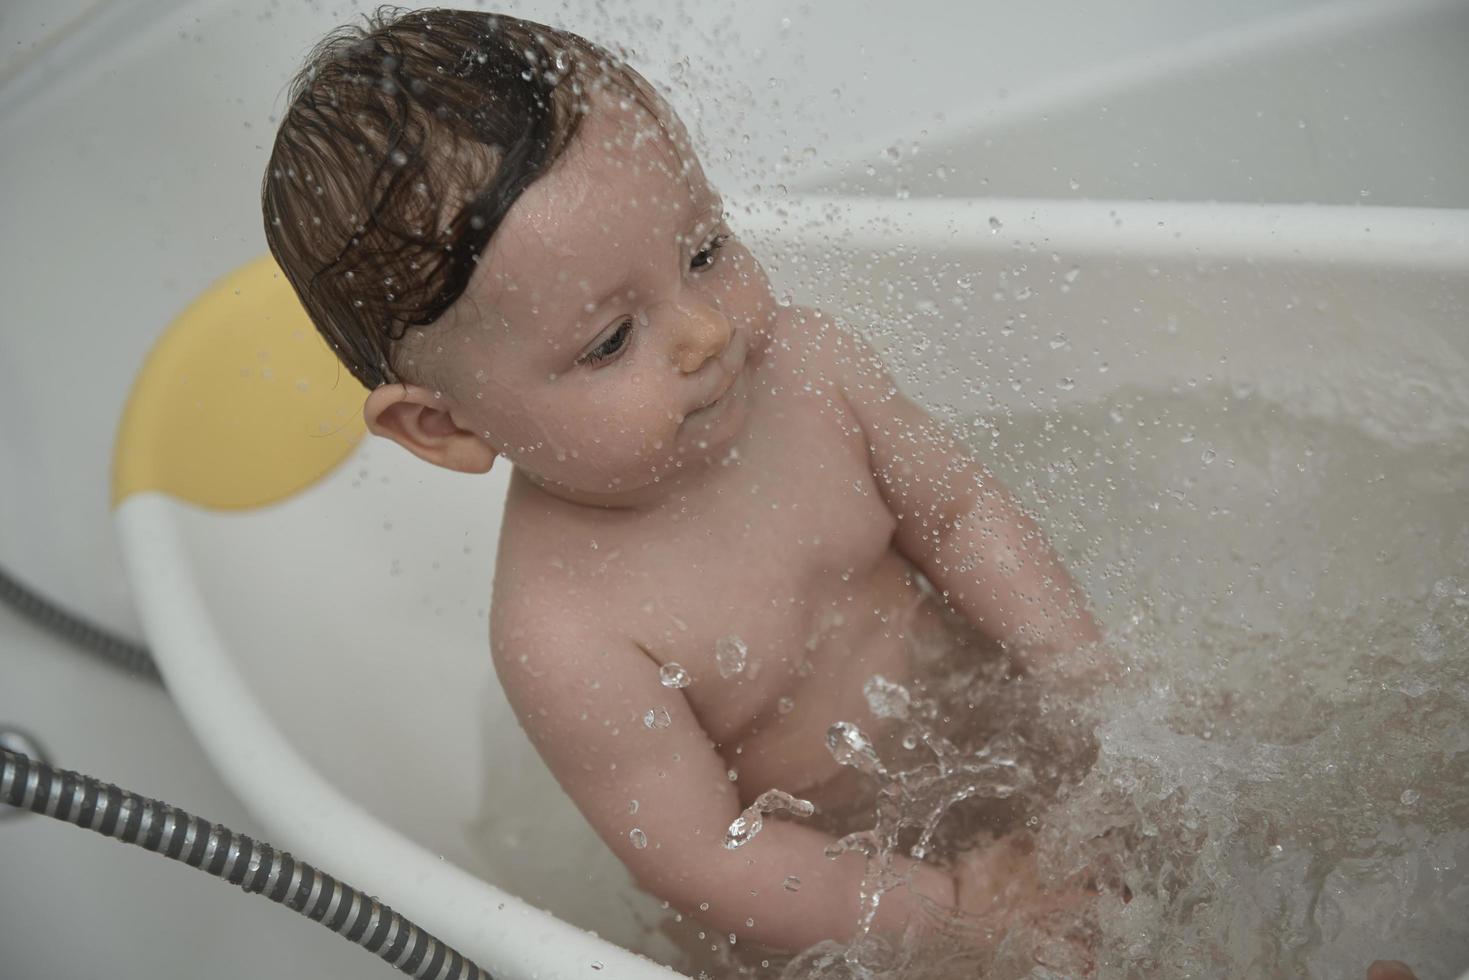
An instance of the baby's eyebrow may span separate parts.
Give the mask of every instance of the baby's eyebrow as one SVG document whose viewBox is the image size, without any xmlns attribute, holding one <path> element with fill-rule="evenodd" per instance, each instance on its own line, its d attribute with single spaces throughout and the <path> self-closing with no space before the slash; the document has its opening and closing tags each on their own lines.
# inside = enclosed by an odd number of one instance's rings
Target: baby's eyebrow
<svg viewBox="0 0 1469 980">
<path fill-rule="evenodd" d="M 697 215 L 692 225 L 694 232 L 692 238 L 686 236 L 684 232 L 679 232 L 675 240 L 684 245 L 701 246 L 707 243 L 710 231 L 725 219 L 724 201 L 717 193 L 713 193 L 712 203 Z"/>
<path fill-rule="evenodd" d="M 713 219 L 710 221 L 711 227 L 720 223 L 725 219 L 725 203 L 722 197 L 718 194 L 714 192 L 711 206 L 705 211 L 705 217 Z"/>
</svg>

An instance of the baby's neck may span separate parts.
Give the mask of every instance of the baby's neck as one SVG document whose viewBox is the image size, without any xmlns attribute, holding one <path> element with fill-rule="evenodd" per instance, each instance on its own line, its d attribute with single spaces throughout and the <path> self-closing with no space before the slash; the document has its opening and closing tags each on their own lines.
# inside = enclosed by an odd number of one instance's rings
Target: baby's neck
<svg viewBox="0 0 1469 980">
<path fill-rule="evenodd" d="M 517 465 L 512 478 L 522 483 L 526 489 L 567 505 L 603 510 L 655 512 L 665 506 L 676 493 L 685 492 L 693 485 L 709 479 L 714 468 L 703 461 L 681 468 L 668 477 L 636 488 L 606 492 L 591 492 L 568 487 L 545 479 Z"/>
</svg>

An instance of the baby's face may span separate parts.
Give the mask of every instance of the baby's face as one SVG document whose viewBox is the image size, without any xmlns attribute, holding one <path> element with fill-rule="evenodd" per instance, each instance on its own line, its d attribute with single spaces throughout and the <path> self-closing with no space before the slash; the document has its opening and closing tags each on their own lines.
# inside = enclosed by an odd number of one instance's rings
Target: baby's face
<svg viewBox="0 0 1469 980">
<path fill-rule="evenodd" d="M 466 293 L 449 313 L 453 323 L 421 355 L 446 386 L 442 396 L 457 427 L 476 433 L 552 492 L 583 502 L 614 503 L 639 496 L 683 467 L 723 455 L 743 427 L 749 409 L 751 358 L 764 346 L 777 308 L 765 273 L 724 224 L 722 207 L 677 126 L 682 153 L 642 108 L 608 100 L 595 103 L 563 159 L 522 194 L 500 225 Z"/>
</svg>

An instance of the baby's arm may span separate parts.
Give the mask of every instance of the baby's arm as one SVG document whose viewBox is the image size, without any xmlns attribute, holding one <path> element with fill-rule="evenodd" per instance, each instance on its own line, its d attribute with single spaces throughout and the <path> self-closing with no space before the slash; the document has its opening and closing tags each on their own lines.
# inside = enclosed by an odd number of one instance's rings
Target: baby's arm
<svg viewBox="0 0 1469 980">
<path fill-rule="evenodd" d="M 660 685 L 659 665 L 628 639 L 611 639 L 584 625 L 559 624 L 559 635 L 547 637 L 544 626 L 535 642 L 504 639 L 496 644 L 495 659 L 501 682 L 525 730 L 566 793 L 643 887 L 719 931 L 783 950 L 799 950 L 824 939 L 849 940 L 855 931 L 863 861 L 854 855 L 830 860 L 823 853 L 833 838 L 787 819 L 768 817 L 756 838 L 734 851 L 723 847 L 725 831 L 743 809 L 725 766 L 680 691 Z M 954 883 L 948 875 L 928 865 L 916 866 L 911 887 L 946 908 L 954 903 Z M 900 889 L 884 896 L 875 928 L 902 931 L 911 907 L 910 891 Z M 667 709 L 671 724 L 648 728 L 644 715 L 655 708 Z M 799 878 L 798 891 L 783 886 L 788 876 Z M 639 847 L 633 829 L 640 830 L 646 845 Z"/>
<path fill-rule="evenodd" d="M 873 475 L 898 524 L 895 546 L 923 571 L 949 602 L 985 633 L 1003 642 L 1027 664 L 1097 641 L 1101 634 L 1081 594 L 1045 536 L 1005 486 L 993 476 L 942 425 L 901 394 L 874 352 L 859 338 L 836 327 L 830 319 L 813 311 L 806 314 L 821 355 L 840 375 L 846 399 L 866 436 Z"/>
</svg>

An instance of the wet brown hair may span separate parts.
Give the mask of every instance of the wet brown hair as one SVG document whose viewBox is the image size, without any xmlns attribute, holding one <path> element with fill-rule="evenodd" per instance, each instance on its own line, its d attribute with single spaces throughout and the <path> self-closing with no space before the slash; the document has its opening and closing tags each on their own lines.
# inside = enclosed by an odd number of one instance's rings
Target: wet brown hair
<svg viewBox="0 0 1469 980">
<path fill-rule="evenodd" d="M 382 6 L 360 27 L 347 24 L 318 42 L 292 84 L 262 186 L 262 205 L 268 246 L 318 329 L 350 372 L 369 389 L 401 378 L 394 364 L 395 346 L 410 328 L 438 320 L 462 295 L 491 237 L 519 195 L 566 151 L 594 92 L 613 85 L 660 117 L 658 95 L 618 57 L 572 33 L 502 15 L 442 9 L 411 11 Z"/>
</svg>

